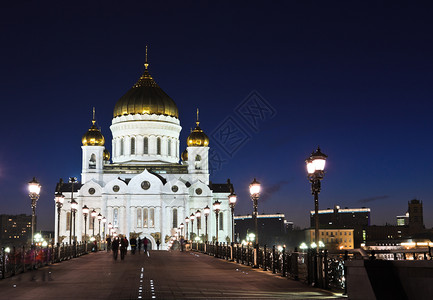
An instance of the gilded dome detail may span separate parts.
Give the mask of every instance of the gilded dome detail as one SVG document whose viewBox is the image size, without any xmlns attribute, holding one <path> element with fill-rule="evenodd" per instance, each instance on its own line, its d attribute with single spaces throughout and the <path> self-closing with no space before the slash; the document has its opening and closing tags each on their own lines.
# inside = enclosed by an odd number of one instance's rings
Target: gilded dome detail
<svg viewBox="0 0 433 300">
<path fill-rule="evenodd" d="M 93 108 L 93 116 L 92 125 L 88 131 L 84 134 L 82 138 L 82 142 L 83 146 L 104 146 L 105 142 L 105 139 L 100 130 L 96 127 L 95 122 L 96 124 L 95 117 L 95 112 Z"/>
<path fill-rule="evenodd" d="M 125 93 L 117 102 L 115 106 L 113 116 L 114 118 L 120 116 L 132 114 L 149 114 L 164 115 L 178 118 L 178 109 L 175 103 L 157 84 L 150 74 L 148 70 L 147 54 L 146 53 L 145 71 L 138 81 L 134 84 L 132 88 Z"/>
<path fill-rule="evenodd" d="M 187 139 L 187 146 L 190 147 L 208 147 L 209 145 L 209 139 L 208 137 L 199 126 L 198 115 L 198 108 L 197 110 L 197 118 L 196 127 L 190 134 Z"/>
</svg>

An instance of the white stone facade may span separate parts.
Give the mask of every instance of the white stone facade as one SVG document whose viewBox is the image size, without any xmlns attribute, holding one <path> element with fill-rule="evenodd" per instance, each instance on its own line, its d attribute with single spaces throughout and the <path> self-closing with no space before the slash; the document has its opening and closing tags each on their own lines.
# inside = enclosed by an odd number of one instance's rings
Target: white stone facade
<svg viewBox="0 0 433 300">
<path fill-rule="evenodd" d="M 232 235 L 231 214 L 228 199 L 231 188 L 231 183 L 215 185 L 209 184 L 209 163 L 208 159 L 209 147 L 188 147 L 188 161 L 180 163 L 179 138 L 181 127 L 178 118 L 162 115 L 135 114 L 115 117 L 110 128 L 113 136 L 112 145 L 112 163 L 103 160 L 104 146 L 82 146 L 82 170 L 81 179 L 75 186 L 73 197 L 78 203 L 75 221 L 77 241 L 82 241 L 85 230 L 82 209 L 84 205 L 100 214 L 106 218 L 105 229 L 101 222 L 101 236 L 108 234 L 108 223 L 113 224 L 115 233 L 125 235 L 129 238 L 131 232 L 150 239 L 152 249 L 156 249 L 156 238 L 160 235 L 161 249 L 168 249 L 167 239 L 175 234 L 181 223 L 185 224 L 185 218 L 200 209 L 202 215 L 200 219 L 200 236 L 205 234 L 205 218 L 203 210 L 207 205 L 212 209 L 213 203 L 218 199 L 221 203 L 221 211 L 219 217 L 219 242 L 227 242 Z M 65 197 L 64 205 L 61 210 L 60 227 L 61 242 L 68 243 L 70 234 L 71 185 L 65 184 L 58 187 Z M 216 235 L 216 217 L 213 209 L 208 217 L 208 237 L 211 242 Z M 89 237 L 93 236 L 92 218 L 88 215 L 86 232 Z M 197 234 L 197 218 L 193 229 L 188 225 L 189 233 Z M 95 219 L 95 235 L 99 234 L 99 221 Z M 57 208 L 55 227 L 57 240 Z"/>
</svg>

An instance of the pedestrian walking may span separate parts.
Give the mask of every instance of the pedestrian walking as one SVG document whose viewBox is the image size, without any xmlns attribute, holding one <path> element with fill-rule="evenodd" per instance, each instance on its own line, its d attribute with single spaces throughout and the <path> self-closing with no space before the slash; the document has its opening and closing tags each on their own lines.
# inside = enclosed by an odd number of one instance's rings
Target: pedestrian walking
<svg viewBox="0 0 433 300">
<path fill-rule="evenodd" d="M 138 241 L 138 253 L 140 253 L 142 244 L 142 240 L 139 236 Z"/>
<path fill-rule="evenodd" d="M 114 261 L 115 260 L 117 260 L 118 254 L 119 245 L 120 241 L 119 242 L 119 237 L 115 237 L 113 241 L 111 246 L 113 254 Z"/>
<path fill-rule="evenodd" d="M 120 242 L 120 248 L 121 260 L 124 260 L 127 250 L 128 245 L 129 245 L 128 241 L 126 237 L 123 237 Z"/>
<path fill-rule="evenodd" d="M 107 246 L 107 250 L 106 248 L 107 252 L 111 250 L 111 241 L 112 243 L 111 238 L 110 236 L 106 238 Z"/>
<path fill-rule="evenodd" d="M 145 254 L 147 251 L 148 239 L 145 237 L 144 236 L 143 243 L 143 248 Z"/>
<path fill-rule="evenodd" d="M 136 249 L 137 245 L 137 241 L 135 237 L 132 237 L 130 240 L 131 249 L 131 253 L 134 254 L 135 254 Z"/>
</svg>

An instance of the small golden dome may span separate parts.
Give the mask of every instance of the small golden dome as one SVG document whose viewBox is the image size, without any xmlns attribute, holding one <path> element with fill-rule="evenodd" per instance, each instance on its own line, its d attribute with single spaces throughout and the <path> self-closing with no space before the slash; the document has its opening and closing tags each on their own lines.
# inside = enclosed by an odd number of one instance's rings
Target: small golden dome
<svg viewBox="0 0 433 300">
<path fill-rule="evenodd" d="M 103 160 L 105 161 L 109 161 L 110 159 L 110 152 L 106 149 L 104 149 L 103 154 Z"/>
<path fill-rule="evenodd" d="M 197 120 L 196 124 L 197 124 L 196 128 L 191 132 L 187 139 L 187 146 L 190 147 L 208 147 L 209 145 L 209 139 L 208 137 L 199 126 L 198 115 L 198 108 L 197 110 Z"/>
<path fill-rule="evenodd" d="M 84 134 L 82 138 L 82 142 L 83 146 L 104 146 L 105 142 L 105 138 L 104 137 L 100 131 L 96 126 L 95 123 L 96 123 L 95 118 L 95 111 L 93 108 L 93 114 L 92 125 L 90 129 Z"/>
<path fill-rule="evenodd" d="M 182 153 L 181 157 L 183 161 L 187 161 L 188 159 L 188 152 L 186 148 Z"/>
</svg>

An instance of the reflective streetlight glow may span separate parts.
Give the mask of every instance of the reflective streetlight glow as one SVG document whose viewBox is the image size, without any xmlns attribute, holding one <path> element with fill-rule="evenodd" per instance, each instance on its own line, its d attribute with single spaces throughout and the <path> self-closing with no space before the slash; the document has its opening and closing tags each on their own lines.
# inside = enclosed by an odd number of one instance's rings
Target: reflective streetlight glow
<svg viewBox="0 0 433 300">
<path fill-rule="evenodd" d="M 35 177 L 33 177 L 32 182 L 31 180 L 28 184 L 28 189 L 30 194 L 35 194 L 39 195 L 40 194 L 41 186 L 38 181 L 37 181 Z"/>
<path fill-rule="evenodd" d="M 83 214 L 86 218 L 89 213 L 89 209 L 85 204 L 82 209 Z"/>
<path fill-rule="evenodd" d="M 260 192 L 260 184 L 256 179 L 255 177 L 253 181 L 249 186 L 250 194 L 252 196 L 253 196 L 257 195 L 257 197 Z"/>
<path fill-rule="evenodd" d="M 237 195 L 235 193 L 231 193 L 229 196 L 229 201 L 230 205 L 235 205 L 237 201 Z"/>
<path fill-rule="evenodd" d="M 205 216 L 208 216 L 210 213 L 211 209 L 207 206 L 203 209 L 204 211 Z"/>
</svg>

